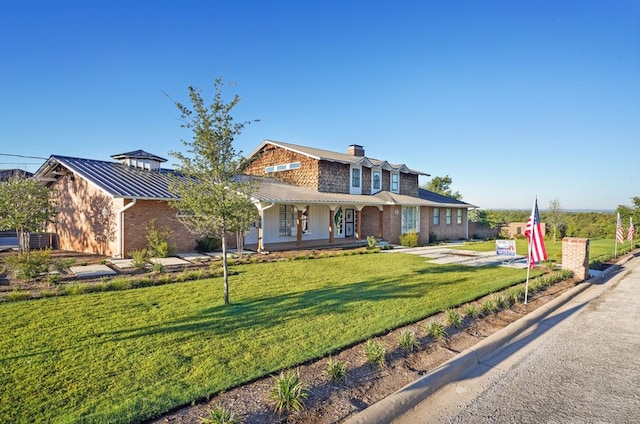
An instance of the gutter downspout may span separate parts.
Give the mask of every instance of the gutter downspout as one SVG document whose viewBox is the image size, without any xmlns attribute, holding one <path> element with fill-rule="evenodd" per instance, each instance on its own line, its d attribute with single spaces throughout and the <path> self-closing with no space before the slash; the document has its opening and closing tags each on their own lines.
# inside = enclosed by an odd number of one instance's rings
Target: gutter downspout
<svg viewBox="0 0 640 424">
<path fill-rule="evenodd" d="M 132 207 L 136 204 L 137 200 L 136 198 L 133 198 L 131 203 L 126 205 L 116 212 L 118 216 L 117 226 L 118 252 L 115 257 L 118 258 L 124 258 L 124 237 L 123 220 L 124 212 L 128 209 Z"/>
</svg>

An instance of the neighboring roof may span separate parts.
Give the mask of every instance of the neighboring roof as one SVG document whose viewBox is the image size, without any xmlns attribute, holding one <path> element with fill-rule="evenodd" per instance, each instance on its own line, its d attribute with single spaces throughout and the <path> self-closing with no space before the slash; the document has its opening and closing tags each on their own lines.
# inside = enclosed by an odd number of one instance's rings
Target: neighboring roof
<svg viewBox="0 0 640 424">
<path fill-rule="evenodd" d="M 33 176 L 40 181 L 52 181 L 59 176 L 55 169 L 60 165 L 91 182 L 105 192 L 116 198 L 129 198 L 163 200 L 177 199 L 176 195 L 170 192 L 168 188 L 171 174 L 177 174 L 176 171 L 167 169 L 147 170 L 132 167 L 116 162 L 104 161 L 52 155 Z"/>
<path fill-rule="evenodd" d="M 478 206 L 467 203 L 457 199 L 427 190 L 423 188 L 418 188 L 418 197 L 433 203 L 441 207 L 473 208 L 477 208 Z"/>
<path fill-rule="evenodd" d="M 0 182 L 4 181 L 8 181 L 11 178 L 15 176 L 19 176 L 21 177 L 28 178 L 34 175 L 30 172 L 20 169 L 3 169 L 5 170 L 0 170 Z"/>
<path fill-rule="evenodd" d="M 371 167 L 377 167 L 398 172 L 429 176 L 429 174 L 419 171 L 410 169 L 405 164 L 393 164 L 383 160 L 374 159 L 364 156 L 356 156 L 346 153 L 342 153 L 321 149 L 303 146 L 284 142 L 269 140 L 265 140 L 255 149 L 249 154 L 248 159 L 254 156 L 267 145 L 271 145 L 295 152 L 314 159 L 356 165 L 363 165 Z"/>
</svg>

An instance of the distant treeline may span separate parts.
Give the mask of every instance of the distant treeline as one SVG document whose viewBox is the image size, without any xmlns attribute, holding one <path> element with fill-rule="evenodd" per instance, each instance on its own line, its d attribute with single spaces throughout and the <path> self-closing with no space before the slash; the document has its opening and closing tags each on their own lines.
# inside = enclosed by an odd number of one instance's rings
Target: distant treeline
<svg viewBox="0 0 640 424">
<path fill-rule="evenodd" d="M 555 213 L 548 211 L 540 211 L 540 220 L 546 224 L 546 232 L 547 238 L 553 237 L 553 224 L 556 223 L 556 237 L 605 238 L 615 238 L 616 224 L 616 212 L 568 212 L 560 211 Z M 470 221 L 480 223 L 493 228 L 498 228 L 506 224 L 514 222 L 527 222 L 532 211 L 518 210 L 471 210 L 469 214 Z M 628 216 L 622 224 L 625 235 L 629 224 Z"/>
</svg>

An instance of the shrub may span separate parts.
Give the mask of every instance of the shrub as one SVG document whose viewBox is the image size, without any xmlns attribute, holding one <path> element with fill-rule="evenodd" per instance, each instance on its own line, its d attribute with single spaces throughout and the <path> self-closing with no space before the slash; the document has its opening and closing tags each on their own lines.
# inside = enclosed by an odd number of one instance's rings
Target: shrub
<svg viewBox="0 0 640 424">
<path fill-rule="evenodd" d="M 438 242 L 438 238 L 436 234 L 433 232 L 429 232 L 429 238 L 428 243 L 430 244 L 434 244 Z"/>
<path fill-rule="evenodd" d="M 465 306 L 465 315 L 469 317 L 474 318 L 478 317 L 480 313 L 478 309 L 475 304 L 469 304 Z"/>
<path fill-rule="evenodd" d="M 401 234 L 400 237 L 400 243 L 402 246 L 409 247 L 416 247 L 418 244 L 418 235 L 419 234 L 414 231 L 409 231 L 411 232 Z"/>
<path fill-rule="evenodd" d="M 211 235 L 207 235 L 200 238 L 196 240 L 197 245 L 196 249 L 200 252 L 211 252 L 218 251 L 221 247 L 221 242 L 218 238 Z"/>
<path fill-rule="evenodd" d="M 445 317 L 448 324 L 448 325 L 456 328 L 460 327 L 461 323 L 462 323 L 462 319 L 458 311 L 454 309 L 447 309 L 445 312 Z"/>
<path fill-rule="evenodd" d="M 399 338 L 399 344 L 400 348 L 406 351 L 411 351 L 419 349 L 420 343 L 416 338 L 413 332 L 405 329 L 400 333 Z"/>
<path fill-rule="evenodd" d="M 239 424 L 242 422 L 237 419 L 235 413 L 222 405 L 218 405 L 208 411 L 208 415 L 204 417 L 200 417 L 200 422 L 203 424 Z"/>
<path fill-rule="evenodd" d="M 27 291 L 18 290 L 14 290 L 14 291 L 9 292 L 6 297 L 7 301 L 19 301 L 26 300 L 31 298 L 31 294 Z"/>
<path fill-rule="evenodd" d="M 386 347 L 381 343 L 377 341 L 369 339 L 364 346 L 364 352 L 368 362 L 372 365 L 377 365 L 380 367 L 386 367 Z"/>
<path fill-rule="evenodd" d="M 496 309 L 503 309 L 508 306 L 509 306 L 508 302 L 507 297 L 499 294 L 495 294 L 493 297 L 493 301 L 496 306 Z"/>
<path fill-rule="evenodd" d="M 139 269 L 144 269 L 147 264 L 147 258 L 149 257 L 147 249 L 143 248 L 141 249 L 135 249 L 130 252 L 129 255 L 132 259 L 132 264 L 134 268 Z"/>
<path fill-rule="evenodd" d="M 438 321 L 432 321 L 427 324 L 426 328 L 427 334 L 429 334 L 434 340 L 439 341 L 445 341 L 448 336 L 443 324 Z"/>
<path fill-rule="evenodd" d="M 327 361 L 327 365 L 326 374 L 330 377 L 332 381 L 338 381 L 346 377 L 346 371 L 348 363 L 344 361 L 335 360 L 330 356 Z"/>
<path fill-rule="evenodd" d="M 511 300 L 511 304 L 516 304 L 520 302 L 520 301 L 524 299 L 525 290 L 524 287 L 512 287 L 507 291 L 507 295 Z"/>
<path fill-rule="evenodd" d="M 375 248 L 377 243 L 377 240 L 375 236 L 368 236 L 367 239 L 367 249 L 371 250 Z"/>
<path fill-rule="evenodd" d="M 485 300 L 482 304 L 482 312 L 484 315 L 488 315 L 493 314 L 498 309 L 492 300 Z"/>
<path fill-rule="evenodd" d="M 153 218 L 145 228 L 146 232 L 147 246 L 148 252 L 151 257 L 159 257 L 163 258 L 171 255 L 173 250 L 169 244 L 169 238 L 172 233 L 170 230 L 165 227 L 160 228 L 156 224 Z"/>
<path fill-rule="evenodd" d="M 49 271 L 51 249 L 45 249 L 9 255 L 5 259 L 5 265 L 6 269 L 12 272 L 16 278 L 22 281 L 28 281 L 34 279 L 40 275 Z"/>
<path fill-rule="evenodd" d="M 281 413 L 284 411 L 297 411 L 302 409 L 304 400 L 308 397 L 308 389 L 305 384 L 301 381 L 298 372 L 294 372 L 290 371 L 280 373 L 277 377 L 273 377 L 274 383 L 270 392 L 270 396 L 275 403 L 275 408 L 276 412 Z"/>
<path fill-rule="evenodd" d="M 154 262 L 152 265 L 152 271 L 157 273 L 161 273 L 164 272 L 165 268 L 165 267 L 162 263 L 158 262 Z"/>
</svg>

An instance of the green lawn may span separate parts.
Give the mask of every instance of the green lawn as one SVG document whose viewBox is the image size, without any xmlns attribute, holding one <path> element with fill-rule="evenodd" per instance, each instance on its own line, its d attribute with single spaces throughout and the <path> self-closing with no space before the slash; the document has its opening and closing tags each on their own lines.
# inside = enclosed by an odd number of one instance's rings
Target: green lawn
<svg viewBox="0 0 640 424">
<path fill-rule="evenodd" d="M 606 256 L 613 256 L 615 245 L 615 239 L 589 239 L 589 245 L 590 263 L 596 260 L 601 259 Z M 490 241 L 466 243 L 462 246 L 452 245 L 451 249 L 457 249 L 479 251 L 495 251 L 495 240 Z M 545 239 L 545 246 L 549 260 L 553 260 L 560 264 L 562 260 L 562 242 L 558 239 L 555 243 Z M 516 251 L 518 255 L 527 255 L 528 244 L 526 239 L 516 239 Z M 623 245 L 618 245 L 617 253 L 621 254 L 630 250 L 630 242 L 626 241 Z"/>
<path fill-rule="evenodd" d="M 339 348 L 524 280 L 527 271 L 492 267 L 474 268 L 457 265 L 434 265 L 413 254 L 374 254 L 236 266 L 238 274 L 230 278 L 231 306 L 222 304 L 222 279 L 212 279 L 132 290 L 89 294 L 0 304 L 0 422 L 134 422 L 153 417 L 176 406 L 329 353 Z"/>
</svg>

